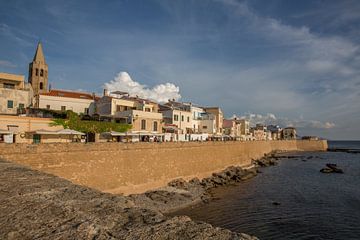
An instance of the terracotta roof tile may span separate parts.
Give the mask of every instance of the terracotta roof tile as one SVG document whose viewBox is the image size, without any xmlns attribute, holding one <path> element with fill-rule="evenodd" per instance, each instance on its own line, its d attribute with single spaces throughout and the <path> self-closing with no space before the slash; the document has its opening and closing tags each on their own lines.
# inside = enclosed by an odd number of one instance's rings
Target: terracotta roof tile
<svg viewBox="0 0 360 240">
<path fill-rule="evenodd" d="M 79 92 L 67 90 L 61 90 L 53 89 L 49 91 L 50 92 L 39 94 L 42 95 L 50 96 L 63 97 L 71 98 L 84 99 L 94 100 L 93 94 L 84 92 Z M 95 96 L 95 100 L 97 100 L 101 97 Z"/>
</svg>

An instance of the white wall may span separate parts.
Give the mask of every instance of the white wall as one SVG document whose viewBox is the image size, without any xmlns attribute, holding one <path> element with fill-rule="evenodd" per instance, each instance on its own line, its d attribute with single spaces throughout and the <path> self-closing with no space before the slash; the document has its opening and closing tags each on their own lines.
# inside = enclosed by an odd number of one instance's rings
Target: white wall
<svg viewBox="0 0 360 240">
<path fill-rule="evenodd" d="M 60 97 L 54 96 L 40 95 L 39 106 L 39 108 L 47 109 L 47 105 L 50 105 L 50 109 L 53 110 L 61 110 L 61 106 L 65 106 L 67 111 L 68 110 L 72 110 L 73 112 L 80 113 L 85 113 L 85 108 L 90 109 L 88 110 L 92 112 L 91 107 L 94 107 L 94 103 L 93 105 L 94 100 L 88 99 L 80 99 L 76 98 Z"/>
</svg>

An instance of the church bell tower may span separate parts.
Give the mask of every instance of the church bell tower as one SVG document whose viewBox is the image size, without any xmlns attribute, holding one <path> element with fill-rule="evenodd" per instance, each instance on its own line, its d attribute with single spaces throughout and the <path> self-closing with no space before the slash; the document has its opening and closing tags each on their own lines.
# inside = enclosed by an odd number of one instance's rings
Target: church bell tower
<svg viewBox="0 0 360 240">
<path fill-rule="evenodd" d="M 48 92 L 48 66 L 45 61 L 45 58 L 43 52 L 41 43 L 39 42 L 37 46 L 36 52 L 34 56 L 33 60 L 29 65 L 29 69 L 28 82 L 32 85 L 35 101 L 35 107 L 39 107 L 39 94 Z"/>
</svg>

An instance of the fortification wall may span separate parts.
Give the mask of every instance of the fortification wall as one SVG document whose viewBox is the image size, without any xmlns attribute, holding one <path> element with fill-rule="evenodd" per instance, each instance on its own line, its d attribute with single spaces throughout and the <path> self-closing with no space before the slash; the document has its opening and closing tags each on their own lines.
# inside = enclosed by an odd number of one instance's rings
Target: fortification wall
<svg viewBox="0 0 360 240">
<path fill-rule="evenodd" d="M 260 157 L 274 150 L 293 151 L 322 151 L 327 149 L 327 141 L 254 141 L 252 142 L 211 142 L 157 143 L 93 143 L 89 144 L 77 143 L 54 143 L 34 145 L 24 144 L 0 144 L 0 157 L 4 159 L 28 166 L 32 168 L 59 176 L 81 185 L 85 185 L 102 191 L 116 193 L 136 193 L 163 186 L 172 179 L 181 177 L 187 179 L 195 177 L 201 178 L 206 177 L 231 165 L 243 166 L 250 165 L 252 160 Z"/>
</svg>

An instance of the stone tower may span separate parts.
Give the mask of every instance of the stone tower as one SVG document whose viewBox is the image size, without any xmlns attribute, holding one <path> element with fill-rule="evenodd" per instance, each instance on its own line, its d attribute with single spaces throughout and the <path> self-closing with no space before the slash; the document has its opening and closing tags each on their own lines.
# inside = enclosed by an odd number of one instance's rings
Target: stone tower
<svg viewBox="0 0 360 240">
<path fill-rule="evenodd" d="M 45 58 L 43 52 L 41 43 L 39 42 L 37 46 L 36 52 L 34 56 L 33 60 L 29 65 L 29 71 L 28 82 L 32 85 L 35 101 L 35 107 L 39 107 L 39 95 L 40 93 L 44 93 L 48 91 L 48 66 L 45 61 Z"/>
</svg>

